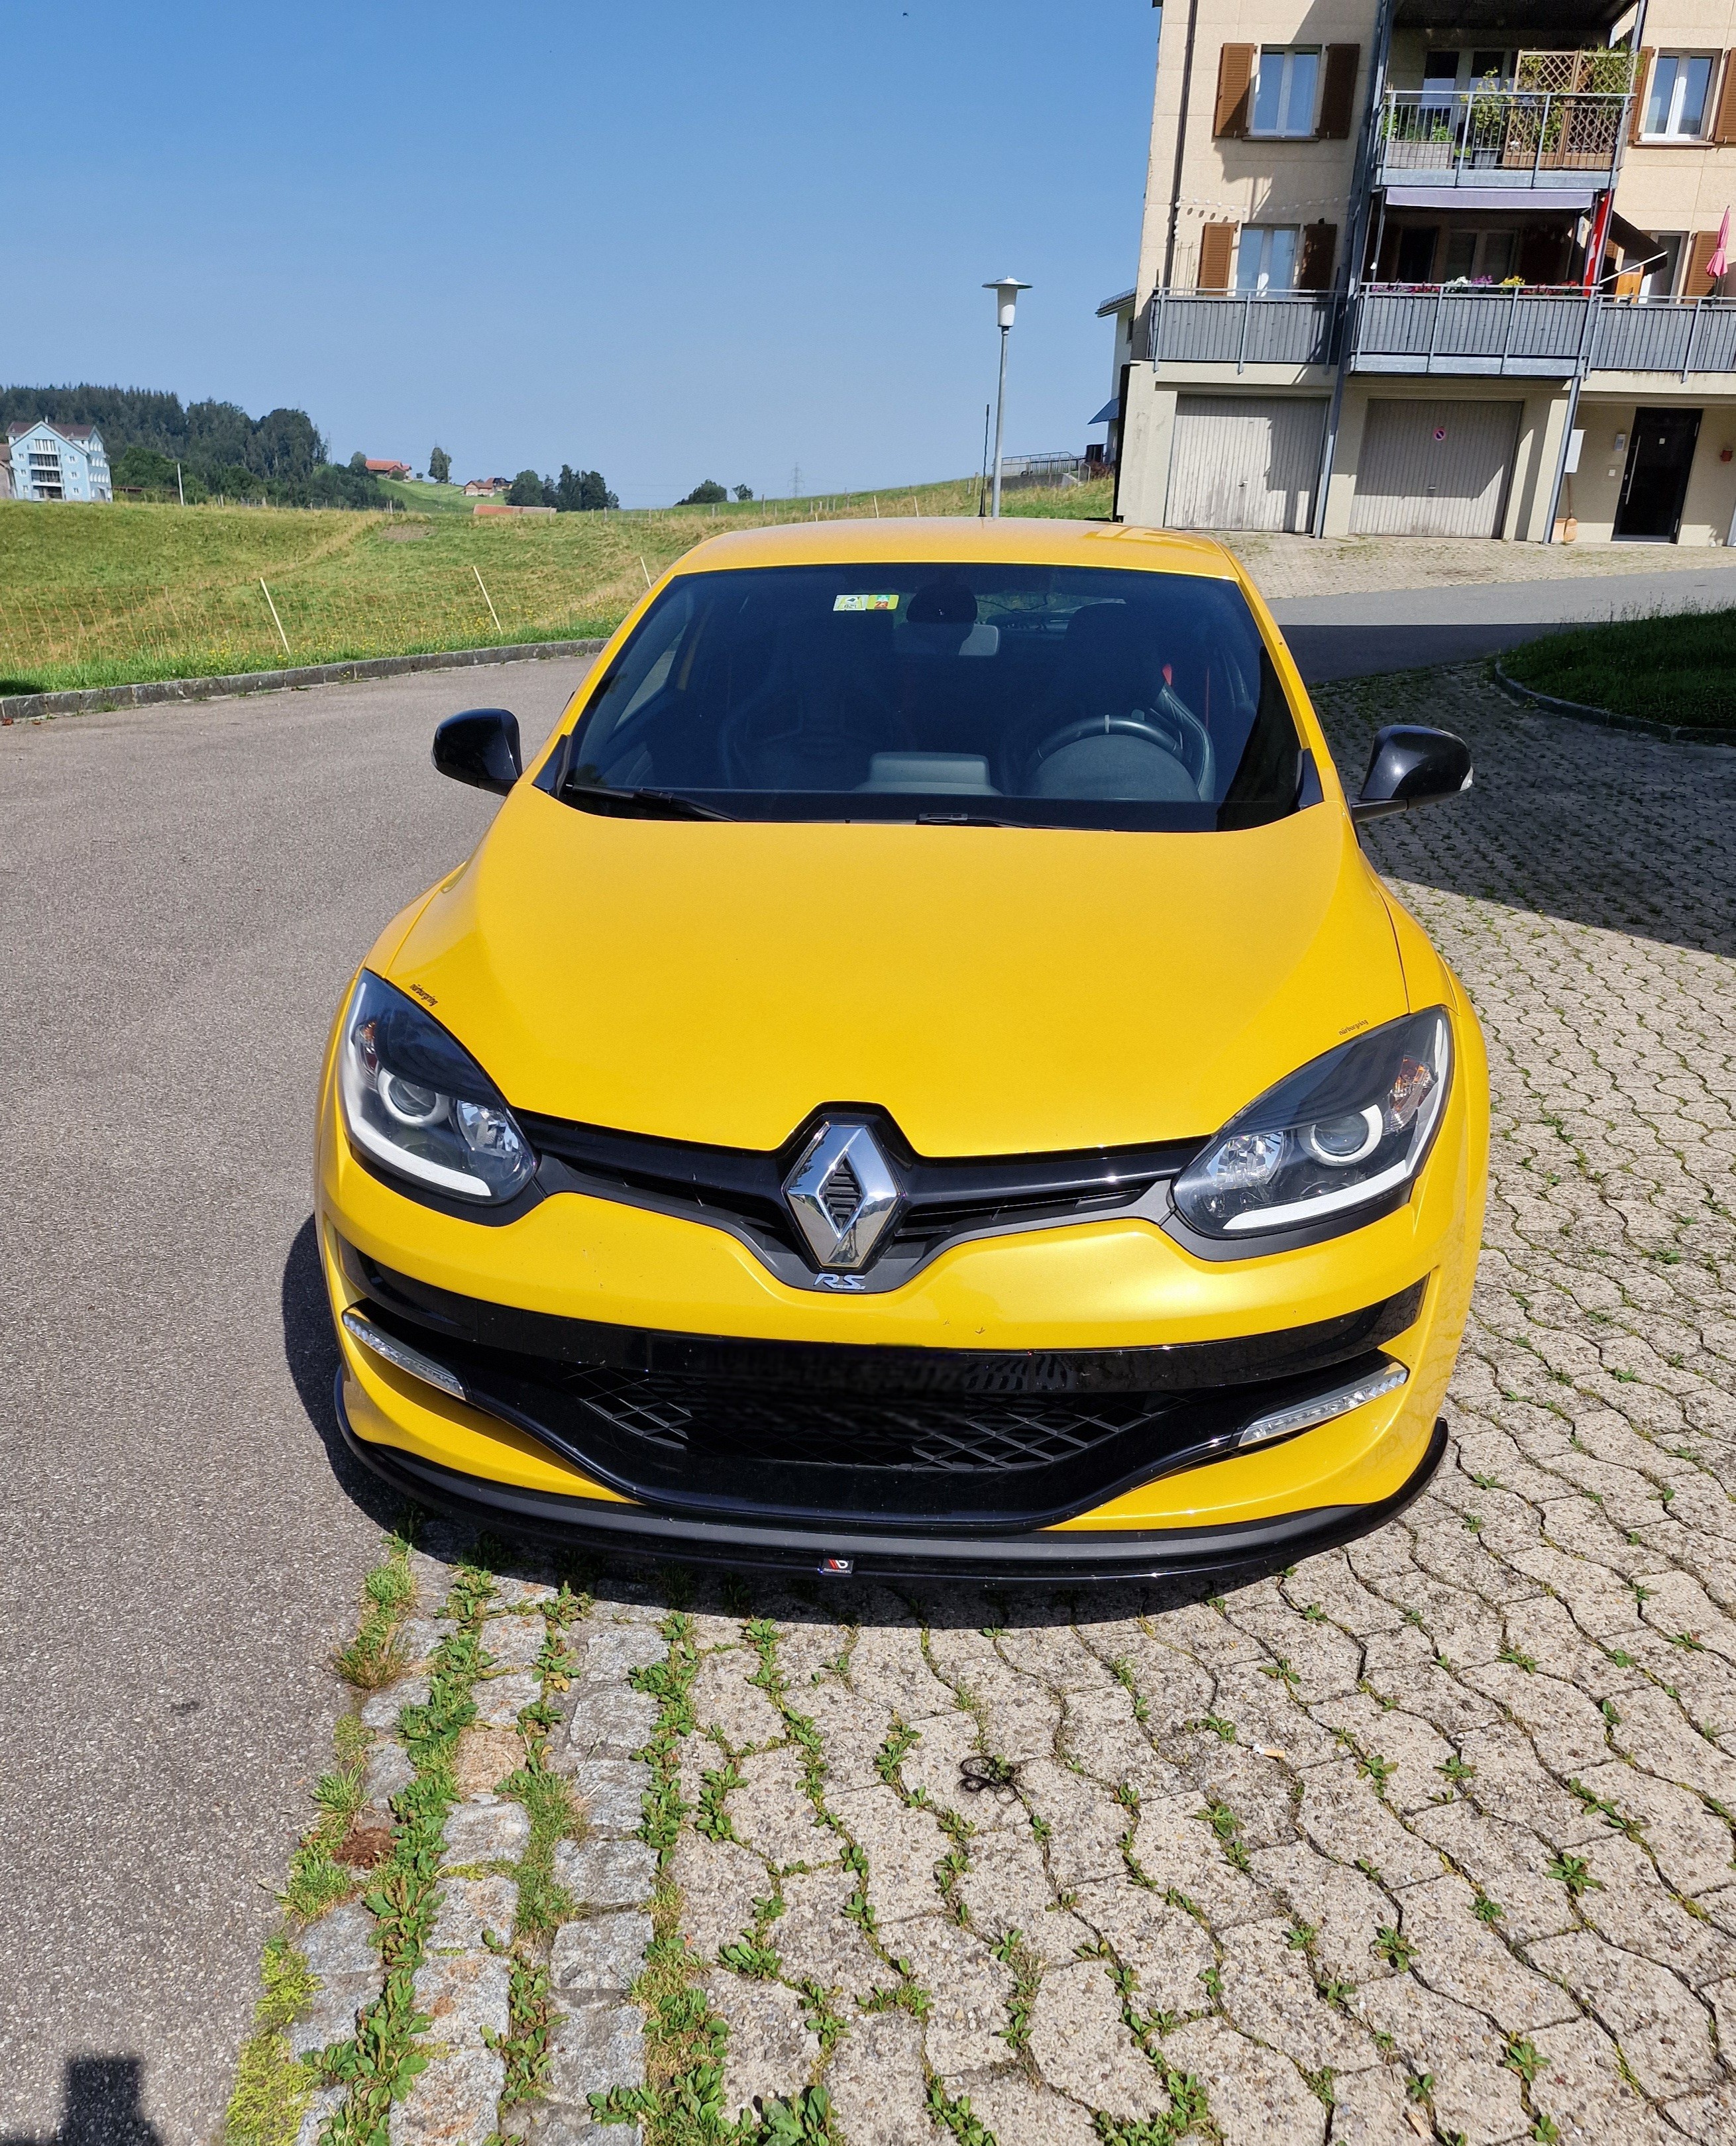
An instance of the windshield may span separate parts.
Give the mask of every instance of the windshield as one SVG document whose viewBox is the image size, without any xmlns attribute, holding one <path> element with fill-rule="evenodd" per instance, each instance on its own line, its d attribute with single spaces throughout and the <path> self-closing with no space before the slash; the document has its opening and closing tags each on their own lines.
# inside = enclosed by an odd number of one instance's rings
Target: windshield
<svg viewBox="0 0 1736 2146">
<path fill-rule="evenodd" d="M 660 596 L 599 686 L 567 750 L 560 795 L 593 811 L 651 811 L 728 818 L 958 821 L 1101 828 L 1200 830 L 1257 825 L 1295 809 L 1302 764 L 1295 723 L 1245 600 L 1230 581 L 1139 571 L 981 564 L 843 564 L 694 573 L 677 578 Z"/>
</svg>

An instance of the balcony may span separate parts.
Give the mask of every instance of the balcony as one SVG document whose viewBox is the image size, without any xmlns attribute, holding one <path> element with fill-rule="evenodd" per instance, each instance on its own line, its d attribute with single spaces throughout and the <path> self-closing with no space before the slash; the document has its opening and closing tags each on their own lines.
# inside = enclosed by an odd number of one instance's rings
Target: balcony
<svg viewBox="0 0 1736 2146">
<path fill-rule="evenodd" d="M 1379 124 L 1374 184 L 1383 189 L 1426 190 L 1446 204 L 1455 189 L 1514 195 L 1514 207 L 1539 193 L 1596 190 L 1611 184 L 1631 101 L 1626 92 L 1479 88 L 1461 92 L 1434 90 L 1387 92 Z"/>
<path fill-rule="evenodd" d="M 1580 372 L 1736 373 L 1736 302 L 1715 299 L 1634 302 L 1570 288 L 1446 287 L 1424 288 L 1367 285 L 1355 293 L 1160 293 L 1152 300 L 1143 322 L 1143 353 L 1161 363 L 1233 367 L 1239 374 L 1251 366 L 1328 367 L 1345 357 L 1349 370 L 1359 373 L 1564 379 Z"/>
</svg>

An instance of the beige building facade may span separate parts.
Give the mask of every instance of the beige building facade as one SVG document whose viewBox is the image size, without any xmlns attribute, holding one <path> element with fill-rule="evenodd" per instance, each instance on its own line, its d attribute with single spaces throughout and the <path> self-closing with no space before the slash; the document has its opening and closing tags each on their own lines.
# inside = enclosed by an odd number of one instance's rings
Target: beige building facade
<svg viewBox="0 0 1736 2146">
<path fill-rule="evenodd" d="M 1120 518 L 1159 527 L 1719 544 L 1736 536 L 1736 237 L 1725 276 L 1719 236 L 1736 196 L 1736 0 L 1168 0 L 1163 10 L 1137 284 L 1117 302 L 1117 407 L 1112 426 Z"/>
</svg>

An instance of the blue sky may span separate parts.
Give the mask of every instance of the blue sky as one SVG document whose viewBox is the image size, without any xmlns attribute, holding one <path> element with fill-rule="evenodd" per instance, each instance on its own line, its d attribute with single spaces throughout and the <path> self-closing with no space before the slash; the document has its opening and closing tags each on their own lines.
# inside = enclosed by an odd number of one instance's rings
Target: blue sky
<svg viewBox="0 0 1736 2146">
<path fill-rule="evenodd" d="M 0 369 L 10 382 L 110 382 L 310 411 L 342 460 L 357 448 L 422 466 L 437 437 L 458 476 L 596 466 L 628 505 L 671 500 L 706 475 L 776 495 L 843 490 L 955 475 L 975 467 L 996 353 L 988 277 L 1025 277 L 1008 394 L 1008 451 L 1078 448 L 1109 389 L 1110 331 L 1094 307 L 1134 280 L 1158 20 L 1145 0 L 631 0 L 631 4 L 351 5 L 47 5 L 13 0 L 7 44 L 47 68 L 0 132 L 0 182 L 35 297 L 7 309 Z"/>
</svg>

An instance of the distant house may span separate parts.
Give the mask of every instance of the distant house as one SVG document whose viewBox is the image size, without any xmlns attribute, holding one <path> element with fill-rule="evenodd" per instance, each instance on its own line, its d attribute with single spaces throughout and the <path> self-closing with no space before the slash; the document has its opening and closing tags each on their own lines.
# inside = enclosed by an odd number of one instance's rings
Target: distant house
<svg viewBox="0 0 1736 2146">
<path fill-rule="evenodd" d="M 11 492 L 18 498 L 38 501 L 111 501 L 112 497 L 109 465 L 101 435 L 93 426 L 67 423 L 56 425 L 42 419 L 33 423 L 15 423 L 7 427 Z"/>
<path fill-rule="evenodd" d="M 372 476 L 402 480 L 407 480 L 412 476 L 412 466 L 397 460 L 369 458 L 366 462 L 366 470 Z"/>
<path fill-rule="evenodd" d="M 504 494 L 511 489 L 511 480 L 501 477 L 493 477 L 489 478 L 470 481 L 463 488 L 465 496 L 472 497 L 491 498 Z"/>
</svg>

